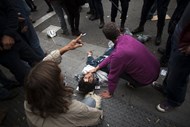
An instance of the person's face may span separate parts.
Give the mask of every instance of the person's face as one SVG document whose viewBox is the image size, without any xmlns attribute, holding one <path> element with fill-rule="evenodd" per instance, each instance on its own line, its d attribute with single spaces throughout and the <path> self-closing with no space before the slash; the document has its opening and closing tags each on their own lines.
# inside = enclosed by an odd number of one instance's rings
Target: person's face
<svg viewBox="0 0 190 127">
<path fill-rule="evenodd" d="M 90 72 L 87 72 L 84 76 L 83 78 L 84 82 L 92 83 L 94 79 L 93 76 L 94 75 Z"/>
</svg>

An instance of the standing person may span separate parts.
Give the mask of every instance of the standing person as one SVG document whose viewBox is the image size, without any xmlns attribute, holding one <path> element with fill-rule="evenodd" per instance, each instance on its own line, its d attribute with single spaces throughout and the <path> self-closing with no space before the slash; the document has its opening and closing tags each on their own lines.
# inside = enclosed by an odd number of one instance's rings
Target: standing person
<svg viewBox="0 0 190 127">
<path fill-rule="evenodd" d="M 108 91 L 106 91 L 101 94 L 103 98 L 109 98 L 113 95 L 120 77 L 127 80 L 130 84 L 131 85 L 135 87 L 140 87 L 145 86 L 151 83 L 157 79 L 159 75 L 160 69 L 159 63 L 155 56 L 141 43 L 131 36 L 127 35 L 122 35 L 115 23 L 111 22 L 111 23 L 106 24 L 103 29 L 103 32 L 106 38 L 110 40 L 114 43 L 115 47 L 110 56 L 105 59 L 93 70 L 91 70 L 91 72 L 95 72 L 100 69 L 107 66 L 109 63 L 110 67 L 110 68 L 108 76 Z"/>
<path fill-rule="evenodd" d="M 16 11 L 13 6 L 9 0 L 1 0 L 0 3 L 0 30 L 1 28 L 0 35 L 0 64 L 5 67 L 9 69 L 14 75 L 17 81 L 22 85 L 23 85 L 24 78 L 28 72 L 29 72 L 30 68 L 27 64 L 23 62 L 23 60 L 27 62 L 31 65 L 41 60 L 41 59 L 29 46 L 20 36 L 17 31 L 18 29 L 18 17 Z"/>
<path fill-rule="evenodd" d="M 100 27 L 100 29 L 103 28 L 104 24 L 105 24 L 104 19 L 104 12 L 102 2 L 102 0 L 93 0 L 95 7 L 95 12 L 97 13 L 97 17 L 101 18 L 100 19 L 99 29 Z"/>
<path fill-rule="evenodd" d="M 170 20 L 168 27 L 168 35 L 169 33 L 166 45 L 166 48 L 165 49 L 159 48 L 158 49 L 159 52 L 163 54 L 160 60 L 161 66 L 167 66 L 168 61 L 170 56 L 172 44 L 171 38 L 175 29 L 175 28 L 183 13 L 185 9 L 189 2 L 189 0 L 177 0 L 177 6 Z"/>
<path fill-rule="evenodd" d="M 64 10 L 65 8 L 63 6 L 62 0 L 50 0 L 50 2 L 54 9 L 58 17 L 59 21 L 61 25 L 62 31 L 64 32 L 61 32 L 65 35 L 69 35 L 69 33 L 66 22 L 64 16 L 66 11 Z M 69 17 L 68 14 L 67 16 Z"/>
<path fill-rule="evenodd" d="M 32 12 L 37 11 L 37 9 L 36 11 L 37 7 L 32 0 L 25 0 L 28 6 L 30 7 L 31 11 Z"/>
<path fill-rule="evenodd" d="M 52 6 L 50 2 L 52 0 L 44 0 L 48 6 L 48 9 L 47 13 L 54 11 L 53 10 Z"/>
<path fill-rule="evenodd" d="M 76 48 L 81 46 L 80 37 L 76 38 L 78 39 L 73 40 L 64 47 L 60 49 L 55 51 L 59 53 L 56 55 L 50 55 L 49 59 L 45 58 L 43 62 L 41 62 L 34 67 L 31 71 L 27 77 L 25 81 L 26 95 L 26 99 L 24 103 L 24 106 L 29 126 L 32 127 L 68 127 L 87 126 L 91 126 L 96 125 L 100 122 L 104 112 L 98 109 L 94 108 L 95 101 L 93 98 L 89 97 L 84 100 L 83 99 L 83 103 L 76 100 L 72 98 L 74 88 L 65 85 L 63 76 L 60 68 L 56 62 L 54 57 L 59 56 L 61 59 L 61 55 L 68 51 Z"/>
<path fill-rule="evenodd" d="M 37 34 L 32 24 L 29 15 L 30 17 L 30 12 L 28 10 L 25 5 L 26 4 L 24 0 L 9 0 L 16 10 L 19 15 L 17 16 L 21 19 L 22 19 L 19 24 L 19 33 L 23 39 L 27 42 L 36 53 L 38 55 L 43 59 L 45 55 L 43 49 L 41 48 L 39 39 Z"/>
<path fill-rule="evenodd" d="M 123 32 L 125 27 L 124 28 L 125 24 L 125 23 L 127 16 L 128 9 L 130 0 L 120 0 L 122 10 L 121 13 L 121 20 L 120 27 L 120 31 Z M 111 22 L 115 22 L 115 19 L 117 15 L 117 13 L 119 6 L 118 8 L 119 0 L 110 0 L 112 4 L 111 9 Z"/>
<path fill-rule="evenodd" d="M 71 30 L 73 36 L 78 36 L 82 33 L 79 31 L 80 15 L 80 6 L 81 6 L 78 1 L 79 0 L 64 0 L 63 3 L 63 4 L 67 10 L 68 12 L 70 24 Z"/>
<path fill-rule="evenodd" d="M 172 43 L 172 47 L 171 54 L 168 65 L 168 71 L 166 76 L 163 82 L 163 85 L 157 83 L 153 83 L 152 86 L 166 95 L 166 99 L 159 104 L 157 106 L 157 110 L 161 112 L 166 112 L 170 111 L 179 106 L 184 102 L 188 84 L 190 72 L 190 22 L 190 3 L 189 3 L 184 12 L 179 22 L 176 26 L 173 34 L 171 39 Z"/>
<path fill-rule="evenodd" d="M 157 0 L 157 12 L 158 16 L 157 29 L 157 33 L 155 43 L 155 45 L 160 45 L 161 41 L 161 38 L 163 30 L 165 23 L 165 18 L 167 10 L 167 8 L 169 4 L 170 0 Z M 147 20 L 147 17 L 150 10 L 155 1 L 156 0 L 144 0 L 144 1 L 141 13 L 141 17 L 139 25 L 136 29 L 132 31 L 133 34 L 140 33 L 138 32 L 143 32 L 144 30 L 144 26 Z"/>
</svg>

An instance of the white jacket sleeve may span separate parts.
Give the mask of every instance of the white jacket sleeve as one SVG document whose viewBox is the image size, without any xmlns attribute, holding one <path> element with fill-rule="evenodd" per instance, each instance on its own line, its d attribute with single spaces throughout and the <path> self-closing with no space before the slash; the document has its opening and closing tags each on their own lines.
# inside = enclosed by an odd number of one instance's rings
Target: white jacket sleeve
<svg viewBox="0 0 190 127">
<path fill-rule="evenodd" d="M 58 64 L 60 64 L 62 59 L 61 55 L 59 50 L 58 49 L 53 51 L 44 58 L 43 61 L 53 61 L 57 63 Z"/>
</svg>

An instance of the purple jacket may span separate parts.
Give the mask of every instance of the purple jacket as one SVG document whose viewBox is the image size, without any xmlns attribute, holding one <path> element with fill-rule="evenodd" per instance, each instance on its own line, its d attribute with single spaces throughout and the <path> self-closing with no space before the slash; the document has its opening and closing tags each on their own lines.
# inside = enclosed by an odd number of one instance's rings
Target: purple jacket
<svg viewBox="0 0 190 127">
<path fill-rule="evenodd" d="M 142 84 L 146 85 L 151 83 L 157 79 L 159 75 L 160 70 L 160 66 L 159 62 L 153 54 L 141 43 L 134 38 L 128 35 L 122 35 L 117 38 L 117 39 L 115 43 L 115 48 L 111 55 L 108 57 L 102 62 L 99 65 L 100 68 L 104 67 L 110 64 L 110 71 L 108 77 L 108 85 L 109 91 L 112 95 L 113 94 L 117 85 L 119 78 L 121 74 L 125 73 L 129 75 L 135 80 Z"/>
</svg>

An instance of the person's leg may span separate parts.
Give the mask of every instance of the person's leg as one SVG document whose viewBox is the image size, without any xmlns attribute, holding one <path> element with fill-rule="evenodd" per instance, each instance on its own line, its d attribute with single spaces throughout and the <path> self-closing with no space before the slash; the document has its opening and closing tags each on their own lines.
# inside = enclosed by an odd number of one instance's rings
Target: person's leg
<svg viewBox="0 0 190 127">
<path fill-rule="evenodd" d="M 147 19 L 147 20 L 151 20 L 157 9 L 157 1 L 155 1 L 151 8 L 151 9 L 148 14 Z"/>
<path fill-rule="evenodd" d="M 26 41 L 32 48 L 36 53 L 36 54 L 40 56 L 42 60 L 45 56 L 44 51 L 42 49 L 40 45 L 40 42 L 37 34 L 36 33 L 36 32 L 29 18 L 29 17 L 25 19 L 26 25 L 28 26 L 28 30 L 24 33 L 22 33 L 22 35 Z"/>
<path fill-rule="evenodd" d="M 161 38 L 163 30 L 165 23 L 165 18 L 167 10 L 167 8 L 169 4 L 170 0 L 157 0 L 157 12 L 158 16 L 157 29 L 157 33 L 155 43 L 155 45 L 160 45 L 161 42 Z"/>
<path fill-rule="evenodd" d="M 120 31 L 123 32 L 124 31 L 124 27 L 127 16 L 128 9 L 130 0 L 120 0 L 121 2 L 122 11 L 121 18 Z"/>
<path fill-rule="evenodd" d="M 10 71 L 15 77 L 18 82 L 22 85 L 23 85 L 25 76 L 27 75 L 30 69 L 29 65 L 28 67 L 23 61 L 22 62 L 19 56 L 18 52 L 10 51 L 7 52 L 0 55 L 0 64 L 10 70 Z"/>
<path fill-rule="evenodd" d="M 134 79 L 129 74 L 126 74 L 124 73 L 124 74 L 122 74 L 120 77 L 121 78 L 125 79 L 125 80 L 127 80 L 129 83 L 130 86 L 134 87 L 134 88 L 137 88 L 138 87 L 146 86 L 145 84 L 142 84 L 140 83 Z M 148 85 L 148 84 L 147 85 Z"/>
<path fill-rule="evenodd" d="M 75 13 L 74 20 L 75 29 L 76 33 L 75 32 L 76 36 L 79 36 L 81 33 L 79 30 L 80 16 L 79 7 L 78 9 Z"/>
<path fill-rule="evenodd" d="M 61 25 L 62 31 L 63 29 L 63 34 L 66 33 L 64 34 L 69 34 L 66 22 L 64 17 L 64 13 L 63 6 L 62 6 L 60 1 L 54 0 L 52 2 L 51 0 L 52 7 L 53 5 L 54 10 L 56 13 L 58 17 L 58 19 Z"/>
<path fill-rule="evenodd" d="M 48 5 L 48 9 L 47 13 L 54 11 L 53 10 L 52 6 L 51 5 L 49 0 L 45 0 L 46 4 Z"/>
<path fill-rule="evenodd" d="M 144 26 L 146 22 L 147 18 L 147 16 L 151 8 L 154 3 L 155 0 L 144 0 L 143 7 L 142 8 L 140 22 L 138 27 L 134 30 L 131 32 L 134 34 L 141 32 L 145 31 L 144 30 Z"/>
<path fill-rule="evenodd" d="M 117 11 L 119 0 L 111 0 L 112 4 L 111 9 L 111 22 L 115 22 L 115 19 L 117 15 L 117 13 L 118 9 Z"/>
<path fill-rule="evenodd" d="M 19 54 L 19 58 L 27 62 L 32 66 L 36 64 L 36 63 L 41 61 L 43 58 L 38 55 L 23 39 L 18 35 L 17 34 L 17 39 L 15 40 L 16 42 L 12 49 L 13 51 Z"/>
<path fill-rule="evenodd" d="M 89 106 L 90 107 L 96 108 L 94 107 L 96 107 L 96 103 L 95 99 L 91 98 L 92 97 L 88 97 L 86 98 L 81 101 L 81 102 Z"/>
<path fill-rule="evenodd" d="M 95 6 L 97 13 L 100 18 L 100 21 L 99 28 L 103 28 L 104 24 L 105 24 L 104 21 L 104 12 L 102 4 L 102 0 L 95 0 Z"/>
<path fill-rule="evenodd" d="M 69 13 L 70 17 L 70 24 L 72 35 L 75 36 L 76 34 L 75 35 L 76 32 L 74 22 L 74 18 L 73 14 Z"/>
<path fill-rule="evenodd" d="M 174 43 L 171 54 L 168 65 L 168 71 L 167 76 L 164 81 L 163 84 L 167 94 L 167 100 L 170 105 L 175 107 L 176 106 L 180 106 L 183 102 L 185 98 L 187 88 L 187 84 L 189 79 L 190 69 L 190 56 L 188 56 L 180 52 L 177 47 L 175 41 Z"/>
<path fill-rule="evenodd" d="M 95 5 L 96 0 L 91 0 L 90 3 L 91 1 L 91 5 L 93 12 L 93 13 L 89 18 L 89 20 L 93 21 L 99 19 L 99 18 Z"/>
</svg>

